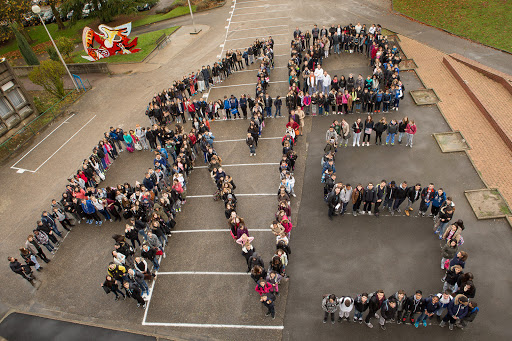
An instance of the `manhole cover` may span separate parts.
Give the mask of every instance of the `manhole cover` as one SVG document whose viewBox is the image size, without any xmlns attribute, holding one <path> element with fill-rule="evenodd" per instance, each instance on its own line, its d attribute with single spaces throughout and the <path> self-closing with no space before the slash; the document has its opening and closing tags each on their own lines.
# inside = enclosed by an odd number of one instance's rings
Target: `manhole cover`
<svg viewBox="0 0 512 341">
<path fill-rule="evenodd" d="M 439 99 L 435 93 L 433 89 L 422 89 L 418 90 L 414 90 L 410 91 L 411 97 L 412 95 L 414 102 L 415 100 L 416 105 L 430 105 L 435 104 L 439 102 Z"/>
<path fill-rule="evenodd" d="M 452 152 L 458 152 L 467 150 L 471 149 L 467 142 L 459 130 L 454 132 L 436 133 L 433 134 L 443 153 Z"/>
</svg>

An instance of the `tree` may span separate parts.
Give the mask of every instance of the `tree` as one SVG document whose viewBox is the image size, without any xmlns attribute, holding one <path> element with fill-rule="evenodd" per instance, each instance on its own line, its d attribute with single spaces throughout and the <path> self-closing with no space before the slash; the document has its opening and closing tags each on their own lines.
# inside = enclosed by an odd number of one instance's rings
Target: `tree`
<svg viewBox="0 0 512 341">
<path fill-rule="evenodd" d="M 61 54 L 65 55 L 69 59 L 71 54 L 74 51 L 75 45 L 72 39 L 65 37 L 61 37 L 57 39 L 56 38 L 55 42 Z M 47 48 L 47 51 L 49 55 L 51 60 L 59 61 L 59 58 L 57 53 L 53 45 Z"/>
<path fill-rule="evenodd" d="M 146 0 L 91 0 L 94 10 L 89 15 L 99 18 L 102 23 L 107 23 L 113 21 L 117 15 L 123 14 L 137 13 L 136 6 L 146 2 Z M 77 13 L 77 8 L 83 9 L 84 5 L 90 1 L 85 0 L 64 0 L 64 4 L 65 8 L 73 9 L 74 11 L 73 17 L 77 17 L 81 16 L 81 13 Z"/>
<path fill-rule="evenodd" d="M 23 22 L 25 14 L 31 12 L 31 2 L 28 0 L 0 0 L 0 19 L 7 22 L 11 24 L 16 24 L 19 30 L 25 37 L 29 42 L 33 42 L 33 39 L 29 36 L 28 31 L 24 29 Z"/>
<path fill-rule="evenodd" d="M 40 66 L 35 67 L 29 74 L 29 78 L 34 84 L 42 86 L 46 91 L 58 99 L 59 99 L 65 96 L 64 86 L 63 82 L 62 77 L 66 72 L 62 63 L 51 60 L 45 60 L 47 61 L 42 61 Z"/>
<path fill-rule="evenodd" d="M 59 10 L 57 10 L 56 6 L 62 1 L 58 0 L 49 0 L 48 3 L 49 4 L 53 14 L 55 17 L 57 25 L 59 30 L 64 30 L 65 28 L 65 27 L 61 19 Z"/>
<path fill-rule="evenodd" d="M 15 26 L 16 25 L 12 24 L 11 27 L 15 35 L 18 47 L 25 61 L 28 65 L 39 65 L 39 61 L 35 53 L 25 38 L 18 30 Z"/>
</svg>

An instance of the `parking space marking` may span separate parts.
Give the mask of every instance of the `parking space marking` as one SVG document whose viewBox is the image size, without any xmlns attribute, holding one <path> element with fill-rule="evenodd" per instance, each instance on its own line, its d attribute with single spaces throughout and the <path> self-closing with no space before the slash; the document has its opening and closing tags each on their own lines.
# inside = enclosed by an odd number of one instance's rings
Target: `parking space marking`
<svg viewBox="0 0 512 341">
<path fill-rule="evenodd" d="M 246 164 L 232 164 L 222 165 L 222 167 L 232 167 L 249 166 L 266 166 L 273 165 L 271 166 L 279 165 L 279 163 L 248 163 Z M 208 166 L 197 166 L 193 168 L 196 169 L 208 168 Z"/>
<path fill-rule="evenodd" d="M 258 21 L 269 20 L 286 19 L 291 19 L 291 17 L 287 16 L 285 17 L 267 18 L 257 19 L 251 20 L 247 20 L 240 22 L 234 22 L 230 21 L 231 24 L 243 23 L 250 22 Z"/>
<path fill-rule="evenodd" d="M 250 30 L 263 29 L 279 27 L 288 27 L 291 25 L 276 25 L 274 26 L 259 27 L 251 28 L 239 29 L 235 30 L 231 30 L 230 32 L 234 32 Z"/>
<path fill-rule="evenodd" d="M 247 37 L 231 39 L 225 40 L 227 41 L 231 41 L 247 39 L 265 39 L 266 37 L 259 36 L 256 36 L 252 37 Z M 272 37 L 276 36 L 289 35 L 287 34 L 273 34 L 271 35 Z"/>
<path fill-rule="evenodd" d="M 259 12 L 252 12 L 250 13 L 235 14 L 232 16 L 236 16 L 251 15 L 258 15 L 265 14 L 267 13 Z M 282 10 L 272 10 L 272 13 L 276 12 L 280 12 L 289 11 L 289 9 L 284 9 Z"/>
<path fill-rule="evenodd" d="M 253 6 L 243 7 L 239 7 L 238 10 L 248 9 L 257 8 L 266 8 L 271 7 L 282 6 L 280 7 L 286 6 L 286 7 L 290 5 L 286 4 L 266 4 L 264 5 Z"/>
<path fill-rule="evenodd" d="M 17 169 L 17 173 L 22 173 L 26 171 L 30 172 L 35 173 L 43 166 L 72 139 L 84 128 L 97 116 L 95 115 L 78 130 L 67 140 L 54 152 L 40 165 L 34 170 L 33 171 L 21 168 L 13 167 L 17 164 L 26 156 L 50 135 L 49 135 L 34 147 L 18 161 L 15 165 L 11 166 L 12 169 Z M 62 124 L 67 123 L 66 121 L 64 122 L 58 127 L 53 131 L 50 134 L 52 133 L 59 128 Z"/>
<path fill-rule="evenodd" d="M 73 114 L 69 117 L 63 122 L 53 130 L 44 138 L 32 148 L 24 155 L 14 164 L 10 167 L 13 169 L 17 169 L 19 170 L 23 168 L 16 168 L 15 166 L 21 161 L 36 148 L 49 137 L 57 130 L 63 125 L 66 123 L 68 123 L 68 120 L 75 116 L 77 114 Z M 24 171 L 28 171 L 30 170 L 26 170 Z M 33 172 L 35 171 L 31 171 L 29 172 Z"/>
<path fill-rule="evenodd" d="M 97 116 L 95 115 L 86 123 L 76 132 L 65 142 L 49 157 L 37 168 L 36 169 L 34 172 L 36 172 L 45 164 L 59 151 L 72 139 L 84 128 Z"/>
<path fill-rule="evenodd" d="M 248 196 L 274 196 L 277 194 L 275 193 L 257 193 L 253 194 L 249 193 L 244 193 L 246 194 L 236 194 L 237 197 Z M 214 196 L 211 194 L 207 194 L 209 195 L 188 195 L 187 194 L 186 199 L 193 198 L 210 198 Z"/>
<path fill-rule="evenodd" d="M 141 324 L 148 326 L 156 326 L 179 327 L 202 328 L 222 328 L 245 329 L 258 329 L 283 330 L 285 326 L 276 326 L 254 325 L 238 325 L 216 324 L 207 324 L 185 323 L 166 323 L 144 322 Z"/>
<path fill-rule="evenodd" d="M 230 229 L 202 229 L 200 230 L 182 230 L 172 231 L 172 234 L 177 233 L 193 233 L 212 232 L 230 232 Z M 264 232 L 273 231 L 270 229 L 252 229 L 249 231 L 254 232 Z"/>
</svg>

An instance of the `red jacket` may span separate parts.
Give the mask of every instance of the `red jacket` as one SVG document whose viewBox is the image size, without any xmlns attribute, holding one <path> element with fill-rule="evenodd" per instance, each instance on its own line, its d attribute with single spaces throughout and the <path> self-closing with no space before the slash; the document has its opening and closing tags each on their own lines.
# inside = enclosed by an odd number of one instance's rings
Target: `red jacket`
<svg viewBox="0 0 512 341">
<path fill-rule="evenodd" d="M 417 132 L 417 128 L 415 124 L 413 125 L 407 124 L 406 129 L 406 133 L 410 134 L 414 134 L 413 135 Z"/>
<path fill-rule="evenodd" d="M 255 292 L 256 290 L 259 294 L 261 296 L 266 293 L 269 293 L 272 288 L 272 286 L 270 283 L 266 282 L 264 287 L 261 286 L 260 283 L 257 284 L 255 288 Z"/>
</svg>

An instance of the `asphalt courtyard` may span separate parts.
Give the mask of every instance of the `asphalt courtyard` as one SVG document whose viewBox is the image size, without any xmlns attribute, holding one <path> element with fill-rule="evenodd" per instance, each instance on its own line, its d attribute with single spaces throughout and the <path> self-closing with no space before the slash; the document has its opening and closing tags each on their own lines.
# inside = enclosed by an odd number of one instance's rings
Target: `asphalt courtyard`
<svg viewBox="0 0 512 341">
<path fill-rule="evenodd" d="M 404 288 L 409 294 L 419 288 L 426 294 L 440 292 L 439 243 L 433 236 L 429 218 L 398 217 L 338 217 L 331 223 L 327 218 L 327 208 L 322 200 L 320 159 L 324 145 L 325 130 L 334 117 L 307 118 L 305 136 L 298 143 L 297 198 L 292 201 L 293 238 L 289 269 L 291 280 L 283 285 L 283 294 L 277 299 L 277 320 L 266 319 L 251 281 L 245 273 L 244 259 L 226 231 L 216 231 L 227 228 L 222 205 L 207 197 L 191 197 L 178 217 L 177 233 L 173 234 L 158 277 L 147 310 L 137 309 L 133 301 L 115 302 L 100 289 L 113 243 L 109 236 L 122 231 L 124 224 L 105 224 L 102 228 L 79 225 L 68 236 L 57 254 L 41 275 L 42 283 L 37 292 L 4 267 L 5 289 L 0 295 L 1 302 L 19 310 L 116 328 L 168 336 L 174 339 L 240 339 L 244 338 L 302 340 L 346 337 L 375 339 L 413 337 L 423 339 L 448 336 L 457 339 L 502 339 L 510 337 L 504 312 L 512 303 L 507 293 L 510 289 L 510 274 L 506 271 L 512 258 L 510 229 L 504 220 L 477 222 L 463 195 L 464 190 L 485 187 L 464 153 L 441 154 L 431 134 L 450 130 L 435 107 L 416 107 L 407 94 L 399 112 L 386 114 L 387 120 L 407 115 L 417 121 L 419 130 L 413 150 L 403 146 L 346 148 L 338 153 L 336 166 L 339 180 L 353 184 L 384 179 L 426 183 L 433 182 L 452 195 L 457 206 L 457 214 L 466 224 L 464 249 L 470 254 L 467 269 L 474 273 L 481 313 L 468 330 L 452 332 L 433 326 L 416 330 L 409 326 L 390 326 L 386 332 L 359 325 L 323 325 L 320 303 L 323 294 L 353 295 L 382 288 L 388 294 Z M 274 36 L 276 69 L 272 70 L 270 93 L 272 97 L 286 93 L 288 44 L 295 26 L 310 29 L 313 23 L 380 23 L 385 27 L 449 52 L 458 52 L 510 73 L 510 57 L 395 16 L 374 1 L 306 2 L 249 0 L 236 2 L 234 9 L 228 6 L 198 15 L 196 23 L 209 27 L 196 37 L 188 37 L 185 27 L 179 30 L 171 43 L 146 65 L 138 66 L 136 72 L 115 75 L 97 82 L 94 89 L 69 109 L 74 112 L 53 126 L 22 153 L 0 168 L 0 180 L 5 194 L 0 204 L 3 238 L 0 242 L 2 256 L 13 255 L 51 199 L 60 195 L 66 181 L 109 125 L 132 128 L 136 123 L 147 124 L 143 111 L 152 94 L 166 87 L 172 80 L 211 62 L 225 49 L 246 47 L 253 39 Z M 267 263 L 273 250 L 274 237 L 267 230 L 275 212 L 275 193 L 279 178 L 277 168 L 281 146 L 276 138 L 283 136 L 285 119 L 268 120 L 263 135 L 256 157 L 249 157 L 244 141 L 218 142 L 245 138 L 247 121 L 213 122 L 212 129 L 217 141 L 215 145 L 224 162 L 238 187 L 240 213 L 254 232 L 256 248 Z M 129 155 L 124 153 L 108 173 L 105 185 L 141 181 L 145 171 L 152 163 L 152 154 L 143 152 Z M 211 100 L 232 94 L 254 93 L 257 64 L 231 77 L 208 94 Z M 328 58 L 323 68 L 331 74 L 368 73 L 367 60 L 354 55 Z M 188 195 L 211 195 L 215 188 L 205 169 L 197 168 L 190 177 Z M 413 73 L 401 73 L 407 90 L 419 89 L 421 85 Z M 19 174 L 11 166 L 15 165 L 28 171 Z M 362 114 L 346 118 L 351 123 Z M 252 328 L 224 327 L 235 325 Z M 46 138 L 61 123 L 60 128 Z"/>
</svg>

